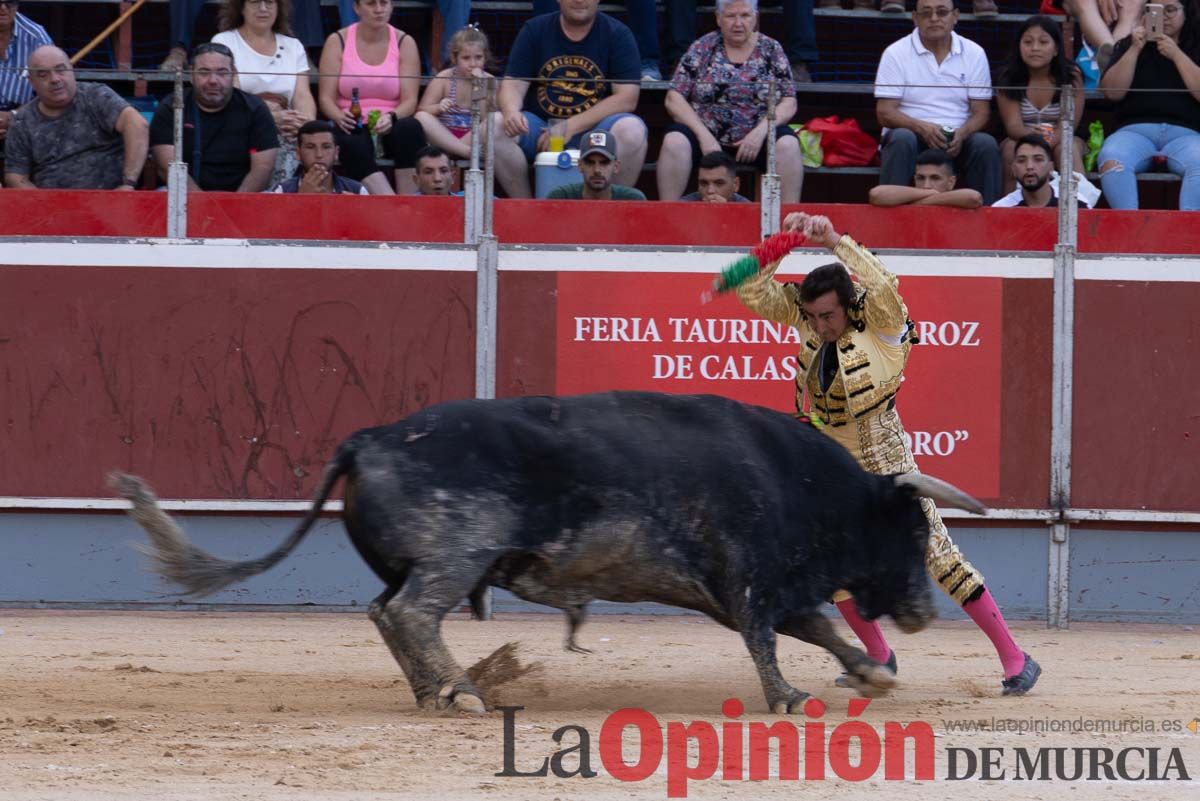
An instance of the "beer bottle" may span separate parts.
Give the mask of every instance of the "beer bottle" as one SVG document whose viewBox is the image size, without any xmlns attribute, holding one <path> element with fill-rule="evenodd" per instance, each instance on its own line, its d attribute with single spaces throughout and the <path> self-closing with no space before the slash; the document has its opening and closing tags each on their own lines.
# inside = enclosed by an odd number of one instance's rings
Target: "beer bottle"
<svg viewBox="0 0 1200 801">
<path fill-rule="evenodd" d="M 350 114 L 355 118 L 355 128 L 360 130 L 363 126 L 363 121 L 362 108 L 360 102 L 359 88 L 355 87 L 352 90 L 352 97 L 349 109 Z"/>
</svg>

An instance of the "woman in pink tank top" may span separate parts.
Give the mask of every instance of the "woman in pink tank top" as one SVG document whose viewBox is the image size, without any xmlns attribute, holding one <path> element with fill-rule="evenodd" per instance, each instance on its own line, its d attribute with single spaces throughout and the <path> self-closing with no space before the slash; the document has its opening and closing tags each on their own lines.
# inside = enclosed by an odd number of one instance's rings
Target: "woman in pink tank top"
<svg viewBox="0 0 1200 801">
<path fill-rule="evenodd" d="M 321 55 L 318 100 L 321 113 L 336 124 L 341 173 L 364 184 L 372 194 L 393 194 L 391 187 L 375 161 L 374 148 L 366 127 L 367 115 L 372 111 L 380 112 L 374 131 L 380 136 L 385 154 L 395 162 L 395 184 L 397 193 L 410 194 L 415 190 L 413 171 L 417 153 L 426 143 L 422 128 L 415 118 L 420 84 L 420 54 L 412 37 L 391 26 L 392 0 L 355 0 L 354 7 L 361 21 L 328 36 Z M 358 90 L 362 118 L 360 123 L 350 112 L 354 88 Z"/>
</svg>

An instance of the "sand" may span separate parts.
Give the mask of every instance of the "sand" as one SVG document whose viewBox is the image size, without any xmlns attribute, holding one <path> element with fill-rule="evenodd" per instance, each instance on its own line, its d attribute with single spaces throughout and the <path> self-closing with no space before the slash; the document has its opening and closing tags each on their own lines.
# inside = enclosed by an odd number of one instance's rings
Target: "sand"
<svg viewBox="0 0 1200 801">
<path fill-rule="evenodd" d="M 364 614 L 80 612 L 0 610 L 0 801 L 121 799 L 256 800 L 486 799 L 667 798 L 666 759 L 642 782 L 622 782 L 604 770 L 598 747 L 604 720 L 622 707 L 644 707 L 661 723 L 707 721 L 721 731 L 723 700 L 736 697 L 746 705 L 740 722 L 785 720 L 768 714 L 755 673 L 739 636 L 702 617 L 593 616 L 579 638 L 594 654 L 563 651 L 564 622 L 559 615 L 502 615 L 486 624 L 455 616 L 445 624 L 445 637 L 460 664 L 469 665 L 511 642 L 506 671 L 534 670 L 490 689 L 489 704 L 525 706 L 514 714 L 513 766 L 531 772 L 559 748 L 551 737 L 563 725 L 587 730 L 595 779 L 495 776 L 504 769 L 504 716 L 498 711 L 478 718 L 419 710 L 400 671 Z M 899 658 L 900 686 L 856 717 L 882 733 L 885 722 L 928 722 L 936 751 L 933 781 L 887 781 L 882 767 L 861 783 L 829 775 L 823 780 L 721 780 L 721 774 L 685 784 L 689 798 L 863 798 L 1139 799 L 1200 797 L 1200 733 L 1186 728 L 1200 713 L 1200 636 L 1192 627 L 1081 625 L 1064 632 L 1025 622 L 1014 627 L 1018 640 L 1046 669 L 1034 693 L 1024 698 L 1000 697 L 997 658 L 983 635 L 967 622 L 947 622 L 914 636 L 888 631 Z M 1159 748 L 1162 764 L 1174 748 L 1193 781 L 1094 781 L 1014 780 L 1015 748 Z M 831 657 L 803 643 L 785 639 L 778 650 L 785 677 L 824 700 L 827 733 L 846 721 L 852 692 L 832 687 L 838 669 Z M 946 781 L 950 748 L 978 750 L 1004 747 L 1005 780 Z M 1028 726 L 1111 727 L 1105 731 L 998 732 L 992 719 L 1022 721 Z M 578 729 L 562 734 L 563 749 L 579 744 Z M 633 762 L 638 741 L 630 729 L 625 756 Z M 578 768 L 578 753 L 562 760 L 567 772 Z M 1149 758 L 1134 753 L 1130 765 L 1144 769 Z M 985 727 L 983 731 L 961 731 L 958 720 Z"/>
</svg>

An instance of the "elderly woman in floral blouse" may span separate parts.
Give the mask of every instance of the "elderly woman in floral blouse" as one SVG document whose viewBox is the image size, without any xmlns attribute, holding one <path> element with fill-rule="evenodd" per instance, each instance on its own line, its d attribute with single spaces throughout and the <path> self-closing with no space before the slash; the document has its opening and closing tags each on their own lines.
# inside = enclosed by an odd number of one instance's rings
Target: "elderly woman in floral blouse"
<svg viewBox="0 0 1200 801">
<path fill-rule="evenodd" d="M 799 140 L 787 125 L 798 110 L 790 65 L 781 44 L 757 31 L 757 0 L 716 0 L 717 31 L 705 35 L 691 45 L 678 66 L 666 98 L 666 108 L 675 123 L 667 129 L 657 163 L 658 193 L 662 200 L 678 200 L 684 193 L 694 164 L 706 153 L 725 149 L 741 163 L 756 164 L 760 170 L 766 169 L 766 136 L 776 136 L 776 156 L 783 203 L 798 203 L 803 179 L 802 155 Z M 774 120 L 766 120 L 768 89 L 773 80 L 778 90 Z"/>
</svg>

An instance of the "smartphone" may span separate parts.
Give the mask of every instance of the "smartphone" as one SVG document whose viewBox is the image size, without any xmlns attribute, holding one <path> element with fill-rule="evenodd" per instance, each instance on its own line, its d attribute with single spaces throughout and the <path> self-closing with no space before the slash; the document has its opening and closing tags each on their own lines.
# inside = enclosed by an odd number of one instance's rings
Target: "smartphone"
<svg viewBox="0 0 1200 801">
<path fill-rule="evenodd" d="M 1145 24 L 1148 40 L 1155 40 L 1163 37 L 1163 10 L 1164 6 L 1161 4 L 1147 4 L 1145 8 Z"/>
</svg>

